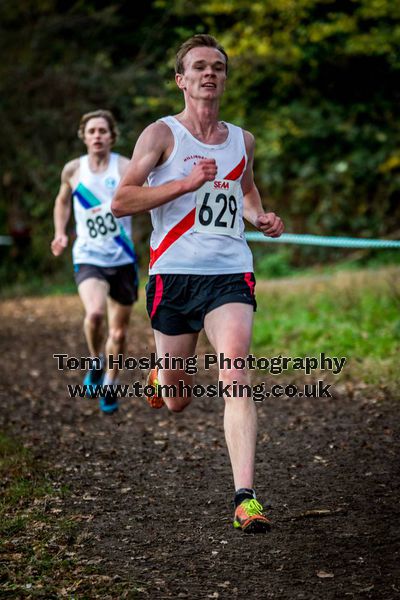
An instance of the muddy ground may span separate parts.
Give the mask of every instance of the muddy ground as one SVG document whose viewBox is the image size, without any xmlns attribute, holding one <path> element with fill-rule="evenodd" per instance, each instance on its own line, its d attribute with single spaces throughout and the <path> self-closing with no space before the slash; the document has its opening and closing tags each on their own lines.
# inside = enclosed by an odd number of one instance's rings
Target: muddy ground
<svg viewBox="0 0 400 600">
<path fill-rule="evenodd" d="M 140 398 L 123 401 L 117 414 L 107 417 L 99 413 L 96 400 L 70 400 L 67 393 L 67 383 L 81 382 L 79 372 L 58 372 L 52 354 L 86 355 L 81 328 L 82 310 L 77 296 L 3 301 L 0 306 L 2 367 L 0 427 L 17 435 L 58 473 L 59 482 L 69 486 L 70 493 L 53 501 L 64 517 L 73 516 L 81 528 L 78 562 L 95 565 L 106 574 L 130 580 L 138 598 L 344 599 L 349 598 L 393 599 L 400 596 L 399 551 L 399 406 L 384 389 L 369 390 L 358 384 L 337 387 L 334 399 L 272 398 L 258 405 L 259 431 L 256 488 L 275 526 L 268 535 L 245 535 L 232 528 L 232 479 L 223 436 L 222 400 L 197 399 L 183 414 L 169 414 L 165 408 L 154 412 Z M 154 349 L 150 327 L 143 315 L 133 314 L 127 355 L 144 356 Z M 124 374 L 124 382 L 145 377 L 142 372 Z M 201 373 L 198 380 L 205 381 L 209 375 Z"/>
</svg>

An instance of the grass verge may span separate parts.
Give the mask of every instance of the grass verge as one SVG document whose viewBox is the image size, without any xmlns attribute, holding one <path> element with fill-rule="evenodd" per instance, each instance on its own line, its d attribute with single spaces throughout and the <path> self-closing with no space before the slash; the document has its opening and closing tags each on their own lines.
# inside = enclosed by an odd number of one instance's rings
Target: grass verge
<svg viewBox="0 0 400 600">
<path fill-rule="evenodd" d="M 25 449 L 14 439 L 0 433 L 0 479 L 1 483 L 0 520 L 0 585 L 2 598 L 43 598 L 47 600 L 55 598 L 128 598 L 137 598 L 138 594 L 134 584 L 117 576 L 113 577 L 102 573 L 99 566 L 83 562 L 79 554 L 83 542 L 88 536 L 83 530 L 79 515 L 71 516 L 64 516 L 63 500 L 68 491 L 52 481 L 46 471 L 45 465 L 38 463 L 29 451 Z"/>
<path fill-rule="evenodd" d="M 260 356 L 317 357 L 323 352 L 330 357 L 346 357 L 347 362 L 340 378 L 356 377 L 368 384 L 390 386 L 393 391 L 399 388 L 398 353 L 400 330 L 400 267 L 389 267 L 376 270 L 365 270 L 349 272 L 340 272 L 329 275 L 284 279 L 272 281 L 257 281 L 258 310 L 256 314 L 253 341 L 253 351 Z"/>
</svg>

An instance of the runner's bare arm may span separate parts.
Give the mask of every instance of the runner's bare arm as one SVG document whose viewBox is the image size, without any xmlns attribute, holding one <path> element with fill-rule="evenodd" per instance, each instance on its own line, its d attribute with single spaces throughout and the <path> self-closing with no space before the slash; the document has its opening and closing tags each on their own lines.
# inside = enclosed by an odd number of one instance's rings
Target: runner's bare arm
<svg viewBox="0 0 400 600">
<path fill-rule="evenodd" d="M 118 169 L 119 171 L 120 176 L 122 179 L 127 171 L 130 164 L 130 159 L 121 155 L 119 155 Z M 146 181 L 143 185 L 147 186 L 147 182 Z"/>
<path fill-rule="evenodd" d="M 254 181 L 253 170 L 254 152 L 255 144 L 254 137 L 248 132 L 244 130 L 244 136 L 248 160 L 247 166 L 242 178 L 241 182 L 244 200 L 244 218 L 258 229 L 265 235 L 269 237 L 278 237 L 282 234 L 284 227 L 280 218 L 274 212 L 264 212 L 260 195 Z"/>
<path fill-rule="evenodd" d="M 111 207 L 115 216 L 120 217 L 145 212 L 169 202 L 186 193 L 196 190 L 206 181 L 211 181 L 215 178 L 217 170 L 215 160 L 211 159 L 199 161 L 188 176 L 180 180 L 175 180 L 159 186 L 153 187 L 143 186 L 149 174 L 157 165 L 161 164 L 167 159 L 173 148 L 173 136 L 168 126 L 161 122 L 155 122 L 143 131 L 136 144 L 131 161 L 113 199 Z"/>
<path fill-rule="evenodd" d="M 54 215 L 54 225 L 55 231 L 54 238 L 51 243 L 51 249 L 54 256 L 60 256 L 68 244 L 68 237 L 66 234 L 66 229 L 71 213 L 71 202 L 72 190 L 70 181 L 74 173 L 79 166 L 79 159 L 75 159 L 64 166 L 61 176 L 61 185 L 55 201 L 53 217 Z"/>
<path fill-rule="evenodd" d="M 125 174 L 129 166 L 130 161 L 127 157 L 120 155 L 118 157 L 118 169 L 121 179 Z"/>
</svg>

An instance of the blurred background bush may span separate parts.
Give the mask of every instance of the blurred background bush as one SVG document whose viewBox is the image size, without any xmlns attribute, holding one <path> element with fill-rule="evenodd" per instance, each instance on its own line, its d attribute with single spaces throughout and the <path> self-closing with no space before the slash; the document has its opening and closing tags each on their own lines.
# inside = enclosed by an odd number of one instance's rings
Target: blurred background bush
<svg viewBox="0 0 400 600">
<path fill-rule="evenodd" d="M 103 107 L 114 111 L 122 133 L 115 151 L 130 156 L 139 133 L 146 125 L 161 116 L 181 110 L 182 99 L 174 83 L 174 55 L 181 42 L 194 33 L 210 32 L 222 42 L 230 57 L 229 81 L 220 117 L 252 131 L 257 141 L 255 175 L 266 206 L 284 217 L 287 232 L 395 238 L 400 237 L 400 3 L 390 0 L 267 0 L 250 3 L 244 0 L 192 2 L 155 0 L 133 6 L 125 0 L 111 2 L 44 0 L 3 1 L 0 5 L 0 127 L 0 235 L 13 235 L 13 246 L 0 248 L 0 285 L 33 282 L 42 287 L 44 281 L 70 281 L 72 270 L 69 254 L 56 262 L 48 248 L 53 233 L 52 210 L 63 164 L 85 150 L 75 134 L 81 113 Z M 345 251 L 307 247 L 278 247 L 260 243 L 255 249 L 257 269 L 265 276 L 284 276 L 303 266 L 343 260 Z M 144 269 L 148 260 L 149 216 L 135 217 L 135 236 Z M 399 253 L 379 255 L 363 251 L 362 259 L 398 261 Z"/>
</svg>

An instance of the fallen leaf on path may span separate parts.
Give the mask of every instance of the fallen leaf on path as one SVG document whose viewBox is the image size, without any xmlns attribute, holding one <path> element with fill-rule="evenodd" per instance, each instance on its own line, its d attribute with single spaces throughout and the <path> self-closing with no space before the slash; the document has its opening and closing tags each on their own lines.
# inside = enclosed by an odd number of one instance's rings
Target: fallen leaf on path
<svg viewBox="0 0 400 600">
<path fill-rule="evenodd" d="M 334 576 L 334 574 L 333 573 L 329 573 L 321 570 L 317 572 L 317 577 L 322 578 L 333 578 Z"/>
</svg>

